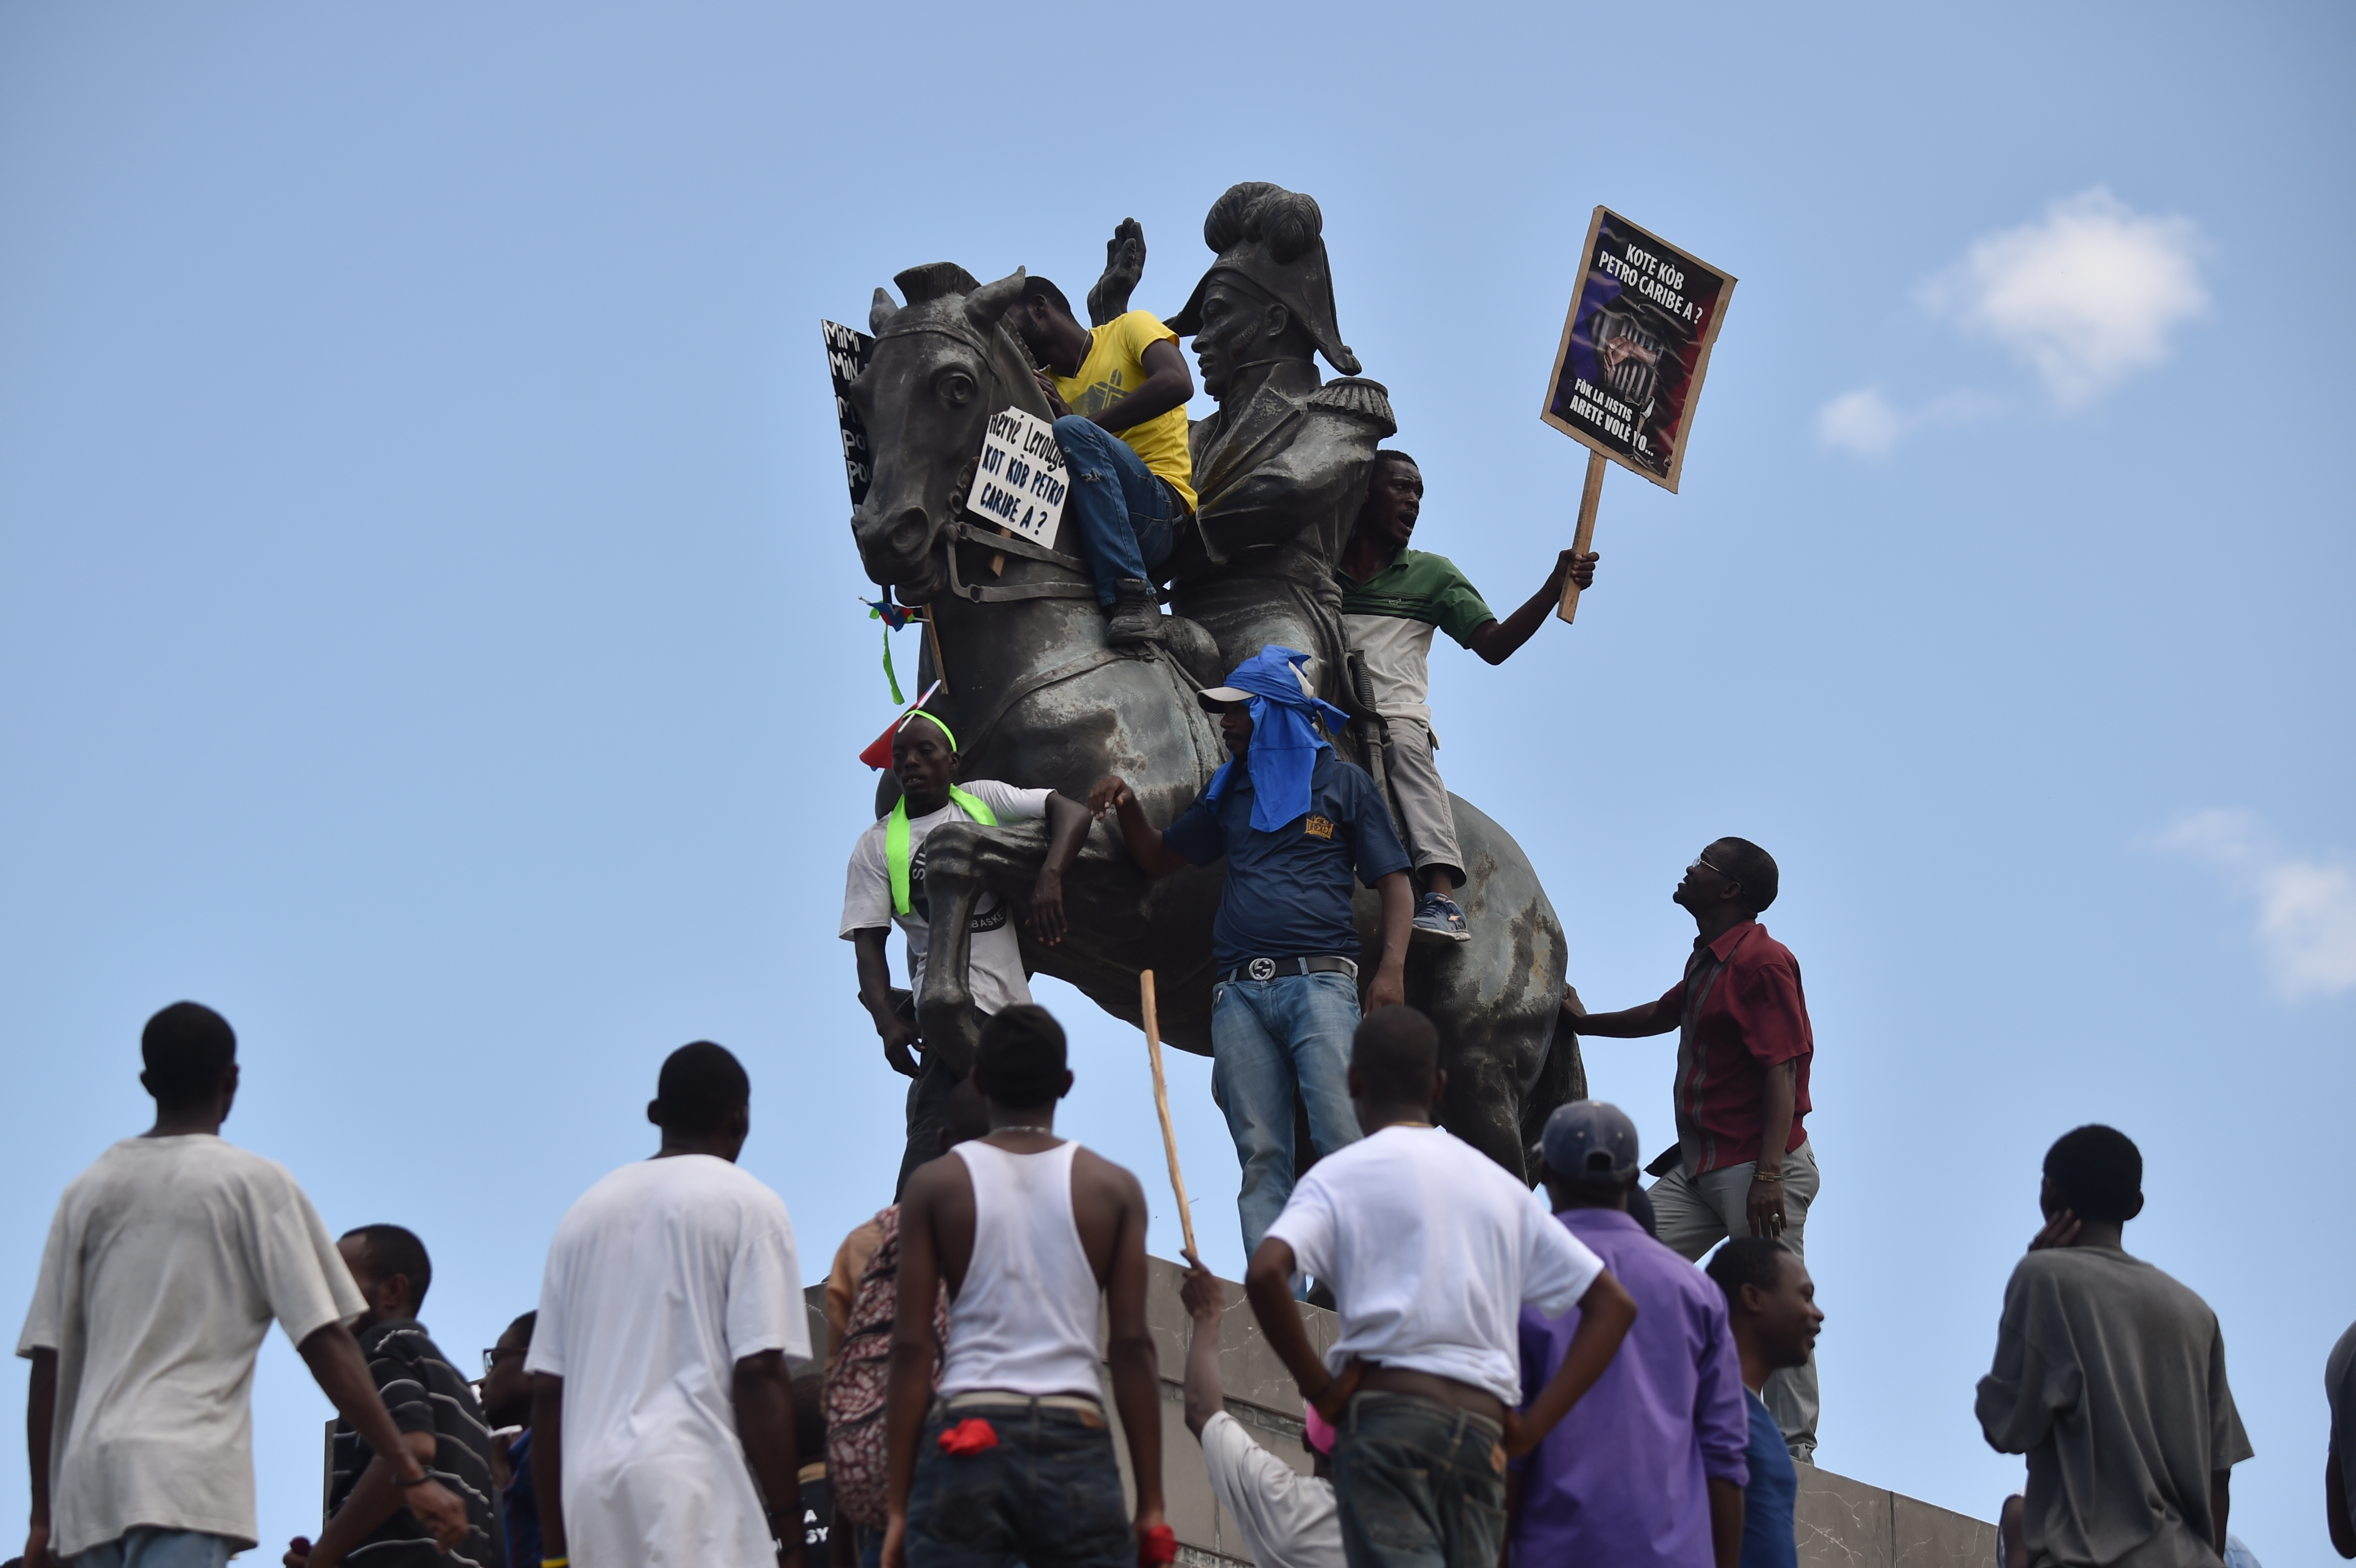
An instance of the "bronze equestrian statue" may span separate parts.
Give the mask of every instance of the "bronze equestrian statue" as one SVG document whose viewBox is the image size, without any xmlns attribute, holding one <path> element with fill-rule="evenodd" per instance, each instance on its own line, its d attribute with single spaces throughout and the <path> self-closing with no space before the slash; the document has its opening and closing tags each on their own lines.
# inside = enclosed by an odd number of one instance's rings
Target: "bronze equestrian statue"
<svg viewBox="0 0 2356 1568">
<path fill-rule="evenodd" d="M 875 353 L 850 391 L 873 446 L 874 473 L 851 526 L 869 577 L 929 611 L 946 689 L 933 700 L 960 739 L 959 773 L 1053 787 L 1078 800 L 1108 772 L 1127 779 L 1152 821 L 1165 825 L 1191 804 L 1223 758 L 1217 730 L 1193 696 L 1269 643 L 1308 651 L 1320 696 L 1361 717 L 1335 739 L 1343 756 L 1379 767 L 1373 720 L 1353 689 L 1333 570 L 1363 499 L 1373 452 L 1396 429 L 1387 394 L 1339 339 L 1319 208 L 1308 197 L 1256 182 L 1233 187 L 1211 209 L 1204 232 L 1215 259 L 1171 326 L 1194 339 L 1203 386 L 1222 406 L 1189 432 L 1199 508 L 1169 566 L 1173 612 L 1161 647 L 1110 648 L 1085 562 L 963 517 L 988 416 L 1010 405 L 1047 417 L 1030 357 L 1002 321 L 1022 293 L 1023 271 L 984 286 L 952 262 L 900 272 L 901 304 L 879 288 L 870 317 Z M 1558 1028 L 1567 954 L 1561 927 L 1527 859 L 1502 827 L 1451 795 L 1469 877 L 1459 897 L 1480 938 L 1458 948 L 1410 950 L 1407 997 L 1434 1019 L 1449 1049 L 1444 1124 L 1526 1180 L 1537 1173 L 1527 1153 L 1552 1106 L 1585 1092 L 1576 1035 Z M 1064 884 L 1069 935 L 1053 947 L 1022 934 L 1025 965 L 1071 983 L 1116 1017 L 1140 1021 L 1139 971 L 1156 971 L 1162 1031 L 1176 1047 L 1210 1055 L 1211 929 L 1223 872 L 1211 866 L 1151 882 L 1132 865 L 1109 822 L 1098 824 Z M 938 827 L 925 847 L 931 942 L 917 1019 L 927 1047 L 963 1072 L 978 1035 L 966 979 L 970 912 L 982 891 L 1023 899 L 1045 854 L 1039 825 Z M 1090 313 L 1126 297 L 1143 247 L 1125 224 Z M 1362 944 L 1376 948 L 1376 899 L 1362 888 L 1355 911 Z M 1320 353 L 1344 376 L 1326 382 L 1313 361 Z"/>
</svg>

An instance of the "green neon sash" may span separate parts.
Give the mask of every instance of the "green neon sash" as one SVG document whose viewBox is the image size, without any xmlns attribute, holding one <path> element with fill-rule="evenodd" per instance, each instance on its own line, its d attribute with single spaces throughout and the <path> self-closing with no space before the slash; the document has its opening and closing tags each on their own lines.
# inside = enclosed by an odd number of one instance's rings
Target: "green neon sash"
<svg viewBox="0 0 2356 1568">
<path fill-rule="evenodd" d="M 896 803 L 887 821 L 884 848 L 895 913 L 908 915 L 912 911 L 910 869 L 911 857 L 910 826 L 905 798 Z M 998 821 L 990 807 L 978 797 L 952 784 L 948 791 L 950 801 L 980 825 L 994 827 Z"/>
</svg>

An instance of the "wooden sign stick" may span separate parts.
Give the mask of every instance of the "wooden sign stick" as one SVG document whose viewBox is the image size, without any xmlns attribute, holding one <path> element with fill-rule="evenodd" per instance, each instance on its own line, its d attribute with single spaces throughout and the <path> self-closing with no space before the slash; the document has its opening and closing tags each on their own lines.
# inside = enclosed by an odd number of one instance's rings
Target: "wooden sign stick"
<svg viewBox="0 0 2356 1568">
<path fill-rule="evenodd" d="M 1590 549 L 1607 460 L 1603 453 L 1590 449 L 1572 546 L 1575 554 L 1584 555 Z M 1566 576 L 1558 614 L 1566 623 L 1573 623 L 1580 592 L 1575 579 Z"/>
<path fill-rule="evenodd" d="M 1153 971 L 1147 969 L 1141 973 L 1142 1019 L 1148 1045 L 1155 1099 L 1183 1235 L 1183 1256 L 1198 1269 L 1204 1266 L 1198 1255 L 1191 1218 L 1191 1210 L 1183 1179 L 1167 1093 L 1158 1024 Z"/>
</svg>

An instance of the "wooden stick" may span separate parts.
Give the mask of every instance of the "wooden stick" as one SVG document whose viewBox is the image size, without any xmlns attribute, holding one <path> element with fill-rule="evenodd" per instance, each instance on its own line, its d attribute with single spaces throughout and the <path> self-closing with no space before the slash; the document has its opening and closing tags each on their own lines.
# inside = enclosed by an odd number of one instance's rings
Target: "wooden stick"
<svg viewBox="0 0 2356 1568">
<path fill-rule="evenodd" d="M 1143 1025 L 1147 1039 L 1154 1093 L 1173 1184 L 1179 1210 L 1183 1237 L 1183 1255 L 1196 1267 L 1203 1267 L 1197 1251 L 1191 1218 L 1191 1210 L 1183 1179 L 1168 1098 L 1159 1032 L 1153 972 L 1149 969 L 1141 973 Z"/>
<path fill-rule="evenodd" d="M 935 661 L 936 685 L 946 691 L 950 689 L 946 678 L 946 669 L 941 643 L 937 634 L 934 611 L 931 605 L 926 604 L 923 616 Z"/>
<path fill-rule="evenodd" d="M 1572 546 L 1575 554 L 1584 555 L 1590 549 L 1607 460 L 1601 453 L 1590 449 Z M 1566 623 L 1573 623 L 1580 592 L 1575 579 L 1566 576 L 1558 614 Z"/>
</svg>

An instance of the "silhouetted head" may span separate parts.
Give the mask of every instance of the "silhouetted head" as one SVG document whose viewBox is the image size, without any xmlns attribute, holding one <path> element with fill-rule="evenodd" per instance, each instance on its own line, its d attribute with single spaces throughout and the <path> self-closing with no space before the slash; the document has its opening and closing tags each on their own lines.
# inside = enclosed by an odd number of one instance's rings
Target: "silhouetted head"
<svg viewBox="0 0 2356 1568">
<path fill-rule="evenodd" d="M 949 1097 L 940 1135 L 939 1152 L 944 1155 L 956 1145 L 988 1136 L 991 1130 L 988 1104 L 970 1073 L 958 1082 Z"/>
<path fill-rule="evenodd" d="M 1364 1019 L 1354 1034 L 1348 1078 L 1349 1088 L 1362 1128 L 1368 1133 L 1397 1120 L 1426 1120 L 1444 1092 L 1445 1076 L 1440 1067 L 1440 1042 L 1435 1026 L 1423 1012 L 1408 1005 L 1396 1005 L 1378 1009 Z"/>
<path fill-rule="evenodd" d="M 421 1310 L 432 1278 L 430 1259 L 421 1239 L 408 1229 L 387 1222 L 359 1227 L 338 1239 L 337 1249 L 368 1306 L 357 1327 L 366 1328 L 391 1318 L 415 1318 Z"/>
<path fill-rule="evenodd" d="M 495 1429 L 531 1424 L 532 1384 L 525 1367 L 536 1322 L 536 1310 L 516 1317 L 492 1346 L 479 1388 L 480 1401 L 486 1418 Z"/>
<path fill-rule="evenodd" d="M 1700 919 L 1714 908 L 1730 904 L 1754 918 L 1772 904 L 1778 892 L 1779 874 L 1775 861 L 1764 849 L 1744 838 L 1726 837 L 1712 841 L 1690 865 L 1673 893 L 1673 900 Z"/>
<path fill-rule="evenodd" d="M 734 1161 L 749 1132 L 749 1079 L 738 1060 L 723 1047 L 710 1041 L 695 1041 L 678 1049 L 666 1059 L 659 1076 L 658 1097 L 648 1104 L 648 1119 L 664 1131 L 664 1149 L 712 1154 Z"/>
<path fill-rule="evenodd" d="M 2143 1163 L 2137 1146 L 2126 1135 L 2105 1125 L 2086 1125 L 2063 1135 L 2050 1149 L 2044 1160 L 2040 1205 L 2049 1219 L 2065 1208 L 2083 1221 L 2124 1223 L 2140 1215 L 2145 1201 L 2141 1188 Z"/>
<path fill-rule="evenodd" d="M 991 1016 L 981 1026 L 971 1078 L 977 1089 L 991 1105 L 1003 1112 L 1032 1113 L 1048 1111 L 1069 1091 L 1075 1079 L 1067 1068 L 1067 1048 L 1064 1029 L 1045 1008 L 1031 1004 L 1014 1004 Z"/>
<path fill-rule="evenodd" d="M 209 1007 L 184 1000 L 163 1008 L 148 1020 L 142 1033 L 143 1085 L 155 1100 L 159 1113 L 177 1113 L 209 1107 L 217 1101 L 224 1116 L 237 1088 L 236 1038 L 227 1020 Z"/>
</svg>

